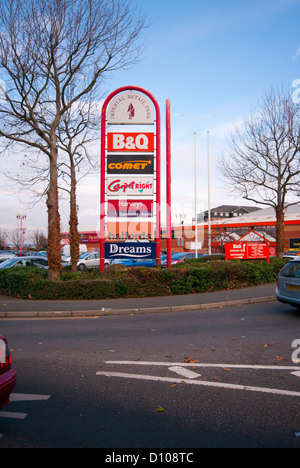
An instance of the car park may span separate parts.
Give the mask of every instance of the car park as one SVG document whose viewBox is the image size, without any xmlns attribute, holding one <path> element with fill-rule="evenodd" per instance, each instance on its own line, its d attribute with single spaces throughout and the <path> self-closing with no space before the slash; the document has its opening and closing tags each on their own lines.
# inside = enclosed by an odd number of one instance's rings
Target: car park
<svg viewBox="0 0 300 468">
<path fill-rule="evenodd" d="M 276 296 L 279 301 L 283 303 L 292 305 L 300 309 L 300 257 L 298 257 L 288 263 L 279 273 L 277 281 Z"/>
<path fill-rule="evenodd" d="M 12 369 L 12 361 L 10 352 L 6 338 L 0 334 L 0 409 L 3 409 L 9 402 L 9 397 L 16 384 L 16 373 Z"/>
<path fill-rule="evenodd" d="M 189 252 L 180 252 L 176 253 L 173 253 L 171 257 L 171 266 L 178 264 L 183 263 L 187 260 L 195 258 L 195 253 Z M 164 268 L 168 267 L 167 266 L 167 260 L 164 260 L 161 265 Z"/>
</svg>

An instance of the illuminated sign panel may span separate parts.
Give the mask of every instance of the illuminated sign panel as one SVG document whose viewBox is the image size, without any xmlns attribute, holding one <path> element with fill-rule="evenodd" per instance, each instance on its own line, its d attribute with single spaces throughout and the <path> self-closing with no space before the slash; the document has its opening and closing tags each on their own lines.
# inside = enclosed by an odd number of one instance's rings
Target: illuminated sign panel
<svg viewBox="0 0 300 468">
<path fill-rule="evenodd" d="M 145 218 L 149 218 L 153 216 L 153 200 L 109 200 L 108 204 L 107 215 L 110 218 L 139 218 L 137 217 Z"/>
<path fill-rule="evenodd" d="M 146 95 L 136 91 L 126 91 L 115 96 L 111 101 L 108 107 L 107 114 L 107 123 L 110 124 L 130 125 L 141 124 L 154 124 L 154 112 L 152 102 Z"/>
<path fill-rule="evenodd" d="M 128 242 L 116 243 L 108 242 L 105 246 L 105 257 L 112 260 L 117 258 L 118 259 L 131 259 L 135 258 L 142 259 L 155 259 L 156 255 L 156 244 L 152 242 L 141 242 L 135 243 Z"/>
<path fill-rule="evenodd" d="M 155 148 L 154 143 L 154 133 L 120 133 L 107 133 L 107 151 L 110 152 L 154 152 Z"/>
<path fill-rule="evenodd" d="M 107 177 L 107 193 L 108 197 L 120 197 L 153 196 L 154 192 L 154 178 L 152 177 L 145 178 L 133 177 L 118 177 L 120 178 L 112 177 Z"/>
<path fill-rule="evenodd" d="M 126 155 L 112 154 L 108 154 L 107 159 L 107 174 L 116 174 L 120 175 L 125 174 L 137 174 L 154 175 L 154 155 Z"/>
<path fill-rule="evenodd" d="M 149 240 L 154 239 L 154 227 L 152 222 L 112 222 L 108 221 L 107 226 L 107 240 L 130 240 L 134 241 L 139 240 Z"/>
</svg>

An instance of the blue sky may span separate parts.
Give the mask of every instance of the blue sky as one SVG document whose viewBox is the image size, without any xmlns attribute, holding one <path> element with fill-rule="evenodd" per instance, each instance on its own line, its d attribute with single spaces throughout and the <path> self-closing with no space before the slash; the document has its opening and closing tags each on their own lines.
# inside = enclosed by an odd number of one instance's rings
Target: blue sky
<svg viewBox="0 0 300 468">
<path fill-rule="evenodd" d="M 206 161 L 207 145 L 206 130 L 210 131 L 211 179 L 211 202 L 213 207 L 224 203 L 237 204 L 245 203 L 238 197 L 232 197 L 223 186 L 217 170 L 217 162 L 225 144 L 224 138 L 234 123 L 238 124 L 254 110 L 261 95 L 272 86 L 281 85 L 292 91 L 292 82 L 300 77 L 300 0 L 184 0 L 132 0 L 132 4 L 147 17 L 148 28 L 144 32 L 145 50 L 141 61 L 130 70 L 116 72 L 105 84 L 108 94 L 121 86 L 134 85 L 145 88 L 155 96 L 161 106 L 163 123 L 165 118 L 165 108 L 166 98 L 171 100 L 172 130 L 172 152 L 173 166 L 172 170 L 174 213 L 185 212 L 189 221 L 193 215 L 194 191 L 193 159 L 194 155 L 194 132 L 197 132 L 197 149 L 199 210 L 207 208 L 207 166 Z M 79 189 L 80 227 L 93 229 L 98 211 L 98 177 L 92 183 L 88 179 Z M 47 225 L 45 206 L 40 205 L 32 210 L 27 210 L 27 224 L 33 226 L 38 225 L 40 219 Z M 15 197 L 9 197 L 14 210 L 22 211 L 22 206 Z M 1 224 L 9 224 L 8 212 L 4 210 L 1 216 Z M 1 205 L 7 203 L 7 196 L 0 192 Z M 67 208 L 62 207 L 62 216 L 67 218 Z"/>
</svg>

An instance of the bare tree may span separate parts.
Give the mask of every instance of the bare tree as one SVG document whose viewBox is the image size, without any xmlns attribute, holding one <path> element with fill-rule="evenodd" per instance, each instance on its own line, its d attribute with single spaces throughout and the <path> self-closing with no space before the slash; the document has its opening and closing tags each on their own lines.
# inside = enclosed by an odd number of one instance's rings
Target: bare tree
<svg viewBox="0 0 300 468">
<path fill-rule="evenodd" d="M 286 207 L 299 203 L 296 197 L 299 197 L 300 169 L 300 117 L 297 107 L 293 102 L 290 95 L 280 90 L 276 91 L 272 90 L 264 95 L 259 108 L 250 118 L 245 121 L 242 129 L 238 129 L 230 136 L 226 152 L 221 161 L 221 172 L 233 191 L 242 194 L 245 199 L 267 206 L 273 207 L 276 214 L 276 224 L 277 256 L 281 257 L 284 251 L 284 215 Z"/>
<path fill-rule="evenodd" d="M 5 85 L 5 101 L 0 103 L 0 135 L 7 139 L 6 151 L 14 143 L 24 145 L 43 153 L 46 157 L 49 182 L 47 190 L 49 276 L 54 279 L 59 278 L 61 267 L 60 244 L 60 224 L 58 186 L 58 128 L 65 113 L 80 101 L 112 71 L 135 63 L 141 51 L 138 39 L 144 26 L 144 20 L 133 13 L 127 0 L 2 0 L 0 12 L 0 67 Z"/>
<path fill-rule="evenodd" d="M 8 249 L 7 248 L 7 239 L 9 235 L 9 232 L 0 228 L 0 250 Z"/>
<path fill-rule="evenodd" d="M 93 172 L 99 172 L 100 161 L 99 154 L 95 153 L 89 148 L 91 143 L 95 142 L 97 137 L 99 138 L 99 133 L 101 117 L 101 111 L 99 103 L 94 101 L 90 96 L 90 102 L 78 103 L 78 108 L 74 110 L 71 109 L 64 114 L 58 133 L 59 149 L 66 154 L 65 160 L 59 164 L 60 188 L 68 193 L 70 202 L 69 229 L 70 252 L 71 258 L 71 270 L 76 271 L 80 253 L 79 245 L 80 243 L 80 236 L 78 230 L 78 210 L 76 189 L 78 184 L 85 177 Z"/>
<path fill-rule="evenodd" d="M 47 238 L 44 233 L 41 229 L 36 229 L 30 233 L 30 239 L 35 246 L 36 250 L 45 250 L 47 247 Z"/>
<path fill-rule="evenodd" d="M 14 246 L 18 251 L 22 249 L 23 248 L 26 237 L 26 229 L 23 229 L 21 233 L 21 230 L 18 228 L 11 230 L 9 237 L 10 240 Z M 21 238 L 22 235 L 22 240 Z"/>
</svg>

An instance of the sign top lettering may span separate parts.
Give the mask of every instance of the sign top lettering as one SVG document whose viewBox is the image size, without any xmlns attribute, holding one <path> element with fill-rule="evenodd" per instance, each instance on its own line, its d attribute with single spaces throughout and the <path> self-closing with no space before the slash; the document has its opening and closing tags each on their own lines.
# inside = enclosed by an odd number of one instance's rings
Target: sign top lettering
<svg viewBox="0 0 300 468">
<path fill-rule="evenodd" d="M 154 112 L 151 100 L 145 95 L 136 91 L 126 91 L 115 96 L 111 101 L 108 107 L 107 114 L 107 124 L 128 125 L 145 124 L 154 125 Z"/>
</svg>

